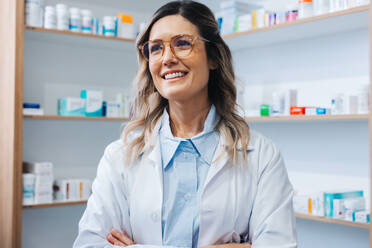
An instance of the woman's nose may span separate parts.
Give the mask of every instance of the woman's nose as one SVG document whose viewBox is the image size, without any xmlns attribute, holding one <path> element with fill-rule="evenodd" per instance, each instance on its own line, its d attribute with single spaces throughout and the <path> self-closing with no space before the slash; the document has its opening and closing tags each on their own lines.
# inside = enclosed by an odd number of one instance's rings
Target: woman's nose
<svg viewBox="0 0 372 248">
<path fill-rule="evenodd" d="M 178 60 L 176 56 L 174 54 L 171 48 L 169 47 L 171 46 L 165 46 L 164 51 L 163 60 L 163 64 L 166 65 L 174 64 L 178 62 Z"/>
</svg>

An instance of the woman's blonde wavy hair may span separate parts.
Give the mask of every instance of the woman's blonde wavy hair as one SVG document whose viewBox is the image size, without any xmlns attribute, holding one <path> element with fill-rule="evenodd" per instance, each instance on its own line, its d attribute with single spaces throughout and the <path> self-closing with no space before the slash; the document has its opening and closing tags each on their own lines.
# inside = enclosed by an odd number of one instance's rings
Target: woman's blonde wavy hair
<svg viewBox="0 0 372 248">
<path fill-rule="evenodd" d="M 162 97 L 156 89 L 150 72 L 148 63 L 143 56 L 141 52 L 142 46 L 148 39 L 152 26 L 160 19 L 166 16 L 173 15 L 181 15 L 197 27 L 200 35 L 205 39 L 211 41 L 205 43 L 207 56 L 210 61 L 214 61 L 218 65 L 216 69 L 210 71 L 208 86 L 208 93 L 210 102 L 215 105 L 216 110 L 220 117 L 220 119 L 215 129 L 219 131 L 221 136 L 225 141 L 225 149 L 231 157 L 234 163 L 239 162 L 238 153 L 238 149 L 246 150 L 248 146 L 250 134 L 248 125 L 242 117 L 238 115 L 237 111 L 235 77 L 232 62 L 232 58 L 230 50 L 221 37 L 219 33 L 218 25 L 212 12 L 209 8 L 200 3 L 192 1 L 174 1 L 166 4 L 157 10 L 145 29 L 139 36 L 136 43 L 138 52 L 139 69 L 134 80 L 134 96 L 131 108 L 131 119 L 124 129 L 123 134 L 124 144 L 126 147 L 126 157 L 129 163 L 134 161 L 139 158 L 140 154 L 150 148 L 151 138 L 156 125 L 163 114 L 164 108 L 168 107 L 168 100 Z M 243 160 L 246 160 L 246 152 L 243 152 Z M 131 135 L 134 131 L 138 135 Z"/>
</svg>

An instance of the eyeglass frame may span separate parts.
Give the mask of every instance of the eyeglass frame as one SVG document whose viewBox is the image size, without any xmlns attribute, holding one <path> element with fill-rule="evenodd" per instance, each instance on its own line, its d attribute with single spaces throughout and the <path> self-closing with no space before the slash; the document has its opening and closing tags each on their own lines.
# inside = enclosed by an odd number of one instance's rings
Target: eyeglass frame
<svg viewBox="0 0 372 248">
<path fill-rule="evenodd" d="M 191 44 L 191 48 L 189 53 L 186 57 L 190 55 L 194 47 L 195 42 L 196 40 L 200 40 L 206 42 L 212 42 L 202 37 L 192 35 L 188 34 L 180 34 L 172 37 L 171 38 L 169 41 L 164 41 L 160 39 L 153 40 L 149 40 L 147 41 L 143 44 L 138 47 L 141 52 L 142 56 L 146 59 L 145 60 L 149 62 L 150 60 L 150 55 L 149 53 L 149 58 L 146 57 L 144 50 L 145 45 L 149 43 L 150 42 L 160 41 L 164 49 L 162 49 L 162 54 L 159 58 L 163 58 L 165 50 L 165 44 L 169 42 L 169 46 L 172 52 L 175 57 L 178 57 L 175 52 L 174 49 L 171 44 L 172 44 L 172 42 L 175 38 L 185 36 L 192 37 Z"/>
</svg>

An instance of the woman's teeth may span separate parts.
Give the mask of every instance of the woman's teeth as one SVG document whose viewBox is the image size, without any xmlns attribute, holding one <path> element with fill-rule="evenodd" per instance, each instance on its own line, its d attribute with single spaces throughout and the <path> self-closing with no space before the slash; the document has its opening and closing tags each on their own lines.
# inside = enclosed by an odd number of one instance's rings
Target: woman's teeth
<svg viewBox="0 0 372 248">
<path fill-rule="evenodd" d="M 186 73 L 181 72 L 178 72 L 174 73 L 167 74 L 163 77 L 166 79 L 171 79 L 184 76 Z"/>
</svg>

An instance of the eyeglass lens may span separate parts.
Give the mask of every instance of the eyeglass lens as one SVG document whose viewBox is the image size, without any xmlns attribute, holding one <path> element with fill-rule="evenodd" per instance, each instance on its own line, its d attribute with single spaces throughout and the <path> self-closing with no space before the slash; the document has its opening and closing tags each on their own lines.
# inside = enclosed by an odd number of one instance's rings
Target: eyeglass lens
<svg viewBox="0 0 372 248">
<path fill-rule="evenodd" d="M 188 36 L 177 36 L 173 38 L 172 39 L 170 45 L 173 52 L 175 56 L 179 57 L 183 57 L 188 56 L 192 49 L 193 43 L 193 38 Z M 157 60 L 161 59 L 164 53 L 164 49 L 165 49 L 163 41 L 159 40 L 160 41 L 149 41 L 149 42 L 145 44 L 143 53 L 146 58 L 150 60 Z"/>
</svg>

